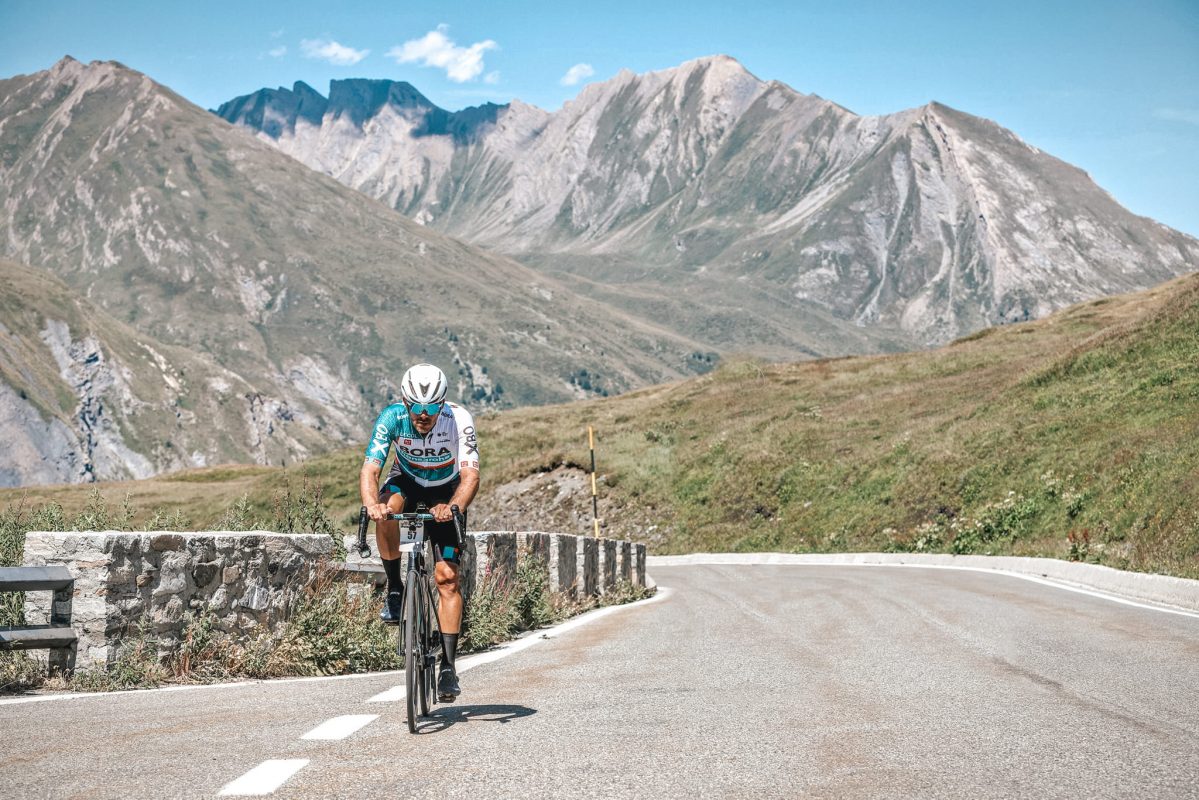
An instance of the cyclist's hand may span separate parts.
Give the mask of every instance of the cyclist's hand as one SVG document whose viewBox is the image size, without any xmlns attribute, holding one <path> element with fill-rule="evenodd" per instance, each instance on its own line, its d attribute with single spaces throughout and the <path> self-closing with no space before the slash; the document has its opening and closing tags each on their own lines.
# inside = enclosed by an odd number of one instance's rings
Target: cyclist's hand
<svg viewBox="0 0 1199 800">
<path fill-rule="evenodd" d="M 381 503 L 367 506 L 368 515 L 372 520 L 377 522 L 385 520 L 391 512 L 389 508 L 386 504 Z"/>
<path fill-rule="evenodd" d="M 430 513 L 434 517 L 436 521 L 442 523 L 451 521 L 453 517 L 450 505 L 445 503 L 434 506 L 430 509 Z"/>
</svg>

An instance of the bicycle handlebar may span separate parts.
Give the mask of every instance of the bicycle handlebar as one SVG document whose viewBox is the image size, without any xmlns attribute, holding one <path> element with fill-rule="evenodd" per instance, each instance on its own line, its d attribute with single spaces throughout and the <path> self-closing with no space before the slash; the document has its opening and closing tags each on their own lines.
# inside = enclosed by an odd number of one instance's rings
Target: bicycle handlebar
<svg viewBox="0 0 1199 800">
<path fill-rule="evenodd" d="M 369 518 L 366 506 L 361 506 L 359 517 L 359 526 L 356 549 L 360 557 L 367 558 L 371 555 L 371 551 L 366 542 L 366 531 L 368 526 Z M 464 539 L 465 519 L 457 504 L 450 506 L 457 539 L 456 547 L 461 548 Z M 387 519 L 400 521 L 417 522 L 424 522 L 435 521 L 435 517 L 428 513 L 395 513 L 387 515 Z"/>
</svg>

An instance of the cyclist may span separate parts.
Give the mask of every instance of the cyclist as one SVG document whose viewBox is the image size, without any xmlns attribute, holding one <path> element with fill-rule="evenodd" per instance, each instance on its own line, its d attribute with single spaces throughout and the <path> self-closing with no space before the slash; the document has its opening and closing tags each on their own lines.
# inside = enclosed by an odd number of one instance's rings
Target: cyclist
<svg viewBox="0 0 1199 800">
<path fill-rule="evenodd" d="M 360 474 L 361 499 L 375 525 L 378 548 L 387 577 L 387 597 L 381 617 L 386 624 L 399 624 L 402 615 L 403 587 L 400 570 L 399 522 L 383 519 L 388 514 L 414 510 L 418 503 L 424 503 L 437 522 L 426 523 L 426 534 L 433 545 L 435 563 L 434 574 L 440 598 L 438 612 L 443 648 L 438 680 L 438 697 L 443 703 L 453 701 L 461 692 L 454 665 L 463 605 L 459 584 L 460 552 L 457 548 L 451 505 L 457 505 L 464 516 L 479 487 L 479 452 L 472 414 L 460 406 L 445 401 L 448 384 L 445 374 L 435 365 L 421 363 L 407 369 L 400 383 L 401 402 L 387 406 L 377 419 Z M 381 470 L 393 445 L 397 454 L 387 479 L 379 485 Z"/>
</svg>

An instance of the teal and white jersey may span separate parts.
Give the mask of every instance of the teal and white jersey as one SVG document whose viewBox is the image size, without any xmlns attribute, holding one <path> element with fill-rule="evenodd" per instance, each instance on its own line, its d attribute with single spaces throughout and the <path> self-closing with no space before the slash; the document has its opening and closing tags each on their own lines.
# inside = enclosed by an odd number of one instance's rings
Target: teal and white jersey
<svg viewBox="0 0 1199 800">
<path fill-rule="evenodd" d="M 423 486 L 438 486 L 451 481 L 458 476 L 461 468 L 479 469 L 480 462 L 475 428 L 472 415 L 465 409 L 453 403 L 445 403 L 431 431 L 423 438 L 417 431 L 404 403 L 396 403 L 385 408 L 376 421 L 373 437 L 366 449 L 365 460 L 381 467 L 386 461 L 391 445 L 395 446 L 397 455 L 389 478 L 402 472 Z"/>
</svg>

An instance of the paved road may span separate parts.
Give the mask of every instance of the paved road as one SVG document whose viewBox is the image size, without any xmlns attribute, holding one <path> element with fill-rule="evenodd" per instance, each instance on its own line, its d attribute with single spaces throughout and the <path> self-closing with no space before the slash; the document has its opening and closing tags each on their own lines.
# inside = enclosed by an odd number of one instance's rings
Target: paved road
<svg viewBox="0 0 1199 800">
<path fill-rule="evenodd" d="M 656 567 L 655 578 L 673 591 L 663 600 L 615 613 L 463 675 L 464 695 L 456 706 L 440 708 L 418 737 L 406 733 L 403 702 L 365 702 L 402 681 L 396 675 L 87 698 L 0 706 L 0 773 L 5 797 L 208 797 L 269 758 L 302 767 L 273 794 L 277 797 L 836 797 L 1199 797 L 1199 619 L 1125 606 L 995 574 L 922 569 L 783 566 Z M 380 715 L 346 738 L 332 741 L 300 738 L 323 722 L 342 715 Z"/>
</svg>

